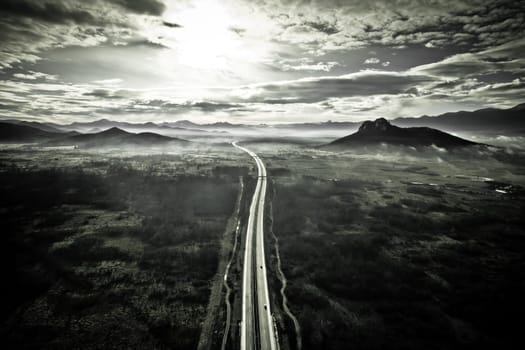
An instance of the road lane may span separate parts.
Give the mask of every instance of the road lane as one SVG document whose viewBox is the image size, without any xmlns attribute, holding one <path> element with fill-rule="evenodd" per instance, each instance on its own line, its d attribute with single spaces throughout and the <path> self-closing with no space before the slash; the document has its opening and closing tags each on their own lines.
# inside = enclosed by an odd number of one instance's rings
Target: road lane
<svg viewBox="0 0 525 350">
<path fill-rule="evenodd" d="M 264 247 L 264 208 L 267 183 L 267 173 L 263 162 L 255 153 L 232 142 L 233 146 L 247 153 L 255 160 L 258 170 L 258 179 L 255 191 L 251 202 L 247 228 L 243 273 L 242 310 L 241 333 L 241 350 L 254 349 L 268 349 L 273 350 L 277 349 L 277 345 L 270 305 Z"/>
</svg>

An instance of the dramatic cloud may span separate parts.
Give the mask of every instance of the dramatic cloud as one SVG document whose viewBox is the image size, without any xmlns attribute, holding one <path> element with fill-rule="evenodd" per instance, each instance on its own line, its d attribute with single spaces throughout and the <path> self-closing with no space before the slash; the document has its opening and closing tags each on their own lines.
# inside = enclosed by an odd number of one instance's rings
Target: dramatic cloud
<svg viewBox="0 0 525 350">
<path fill-rule="evenodd" d="M 334 77 L 305 78 L 293 81 L 287 81 L 265 84 L 259 84 L 245 87 L 233 92 L 240 96 L 245 96 L 244 101 L 271 103 L 275 104 L 280 103 L 284 104 L 295 103 L 310 103 L 324 101 L 330 98 L 379 95 L 388 94 L 392 95 L 410 92 L 411 88 L 420 84 L 427 84 L 435 80 L 429 76 L 389 72 L 367 71 Z"/>
<path fill-rule="evenodd" d="M 299 58 L 295 59 L 285 59 L 275 62 L 276 68 L 285 71 L 320 71 L 329 72 L 335 67 L 340 65 L 339 63 L 334 61 L 326 62 L 316 62 L 310 58 Z"/>
<path fill-rule="evenodd" d="M 304 22 L 304 25 L 311 27 L 316 30 L 323 33 L 330 35 L 338 33 L 340 31 L 337 27 L 336 24 L 334 24 L 327 22 L 323 22 L 308 21 Z"/>
<path fill-rule="evenodd" d="M 176 23 L 173 23 L 165 21 L 162 22 L 164 26 L 171 28 L 179 28 L 182 26 Z"/>
<path fill-rule="evenodd" d="M 60 1 L 56 0 L 3 0 L 0 11 L 5 16 L 16 16 L 35 19 L 53 23 L 64 23 L 70 21 L 80 24 L 87 23 L 96 23 L 98 15 L 97 7 L 102 8 L 106 8 L 113 4 L 125 10 L 139 14 L 146 14 L 160 16 L 165 9 L 165 5 L 162 1 L 156 0 L 102 0 L 94 1 L 64 0 Z"/>
<path fill-rule="evenodd" d="M 15 78 L 26 80 L 41 80 L 39 79 L 46 80 L 57 80 L 57 76 L 56 75 L 52 75 L 40 72 L 30 71 L 26 72 L 28 73 L 16 73 L 12 76 Z"/>
<path fill-rule="evenodd" d="M 67 2 L 52 1 L 24 0 L 3 0 L 0 8 L 0 12 L 4 17 L 9 16 L 18 16 L 22 18 L 28 18 L 53 23 L 58 23 L 63 24 L 68 22 L 72 22 L 80 24 L 96 22 L 96 17 L 90 12 L 83 9 L 75 4 Z"/>
<path fill-rule="evenodd" d="M 257 122 L 274 122 L 316 120 L 357 120 L 376 117 L 412 116 L 486 107 L 509 107 L 523 101 L 525 74 L 525 0 L 454 0 L 413 1 L 401 0 L 257 0 L 3 0 L 0 5 L 0 118 L 11 118 L 62 121 L 102 118 L 143 121 L 179 118 Z"/>
<path fill-rule="evenodd" d="M 315 43 L 300 35 L 301 31 L 297 31 L 297 37 L 285 36 L 281 38 L 299 42 L 319 50 L 330 50 L 375 44 L 397 46 L 420 44 L 429 47 L 468 46 L 488 47 L 492 45 L 504 43 L 512 34 L 516 37 L 523 36 L 525 28 L 523 9 L 525 1 L 496 0 L 489 3 L 481 0 L 466 0 L 450 1 L 446 0 L 426 1 L 417 1 L 393 0 L 389 1 L 325 0 L 306 1 L 298 0 L 282 1 L 278 3 L 267 0 L 264 9 L 271 13 L 284 13 L 288 15 L 279 17 L 284 33 L 290 26 L 295 27 L 304 23 L 319 23 L 319 27 L 326 23 L 335 23 L 328 28 L 335 28 L 324 37 L 317 35 Z"/>
<path fill-rule="evenodd" d="M 41 53 L 47 50 L 70 46 L 93 46 L 109 42 L 121 44 L 140 36 L 140 26 L 143 21 L 138 17 L 159 17 L 165 9 L 164 2 L 156 0 L 97 0 L 93 1 L 71 0 L 3 0 L 0 6 L 0 39 L 2 43 L 0 50 L 0 67 L 8 68 L 25 61 L 35 62 L 40 59 Z"/>
<path fill-rule="evenodd" d="M 413 69 L 413 71 L 437 76 L 448 77 L 468 77 L 487 74 L 501 73 L 505 72 L 510 73 L 525 73 L 525 59 L 522 53 L 525 52 L 525 39 L 518 39 L 499 46 L 493 47 L 477 53 L 467 53 L 454 55 L 441 61 L 420 66 Z"/>
<path fill-rule="evenodd" d="M 107 0 L 105 1 L 119 5 L 125 9 L 140 14 L 147 14 L 152 15 L 159 16 L 163 13 L 165 9 L 165 5 L 162 1 L 158 0 Z"/>
</svg>

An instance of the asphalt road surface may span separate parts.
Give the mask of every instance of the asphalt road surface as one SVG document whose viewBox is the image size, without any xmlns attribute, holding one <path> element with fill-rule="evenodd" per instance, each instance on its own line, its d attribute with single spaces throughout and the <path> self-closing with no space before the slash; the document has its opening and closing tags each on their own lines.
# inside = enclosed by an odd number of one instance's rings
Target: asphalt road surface
<svg viewBox="0 0 525 350">
<path fill-rule="evenodd" d="M 256 162 L 258 169 L 258 179 L 255 191 L 251 202 L 245 242 L 245 249 L 243 273 L 241 341 L 241 350 L 262 349 L 276 350 L 277 346 L 272 315 L 270 307 L 264 249 L 264 207 L 267 182 L 267 177 L 266 169 L 261 159 L 253 152 L 232 142 L 233 146 L 249 154 Z"/>
</svg>

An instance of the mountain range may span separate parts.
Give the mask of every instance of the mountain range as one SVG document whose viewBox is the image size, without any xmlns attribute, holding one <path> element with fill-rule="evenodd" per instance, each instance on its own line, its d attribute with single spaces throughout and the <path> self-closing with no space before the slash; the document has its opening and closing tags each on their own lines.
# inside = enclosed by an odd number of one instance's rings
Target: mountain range
<svg viewBox="0 0 525 350">
<path fill-rule="evenodd" d="M 61 124 L 42 122 L 33 122 L 14 120 L 4 120 L 4 122 L 20 125 L 31 126 L 49 132 L 65 132 L 69 131 L 90 132 L 98 132 L 113 127 L 131 131 L 144 131 L 161 132 L 179 135 L 216 132 L 220 133 L 244 131 L 262 131 L 268 129 L 291 129 L 299 131 L 334 130 L 339 130 L 343 129 L 356 130 L 362 122 L 334 122 L 279 124 L 274 125 L 260 124 L 256 125 L 234 124 L 227 122 L 220 122 L 204 124 L 200 124 L 187 120 L 180 120 L 172 122 L 155 123 L 151 122 L 143 123 L 135 123 L 114 121 L 106 119 L 101 119 L 96 121 L 84 122 L 76 122 L 68 124 Z M 447 131 L 466 131 L 488 133 L 525 133 L 525 103 L 508 109 L 501 109 L 491 108 L 472 111 L 463 111 L 447 113 L 436 116 L 425 116 L 410 118 L 398 118 L 390 120 L 392 124 L 403 127 L 425 126 Z"/>
<path fill-rule="evenodd" d="M 218 137 L 223 138 L 229 134 L 240 136 L 304 138 L 312 136 L 330 138 L 341 136 L 359 128 L 357 133 L 334 141 L 333 144 L 346 143 L 365 143 L 365 138 L 370 142 L 379 142 L 383 137 L 383 142 L 398 144 L 432 144 L 449 146 L 462 143 L 456 137 L 442 132 L 475 132 L 489 134 L 525 134 L 525 103 L 508 109 L 482 109 L 470 112 L 463 111 L 443 114 L 435 117 L 423 116 L 419 118 L 399 118 L 388 121 L 382 118 L 375 121 L 379 128 L 386 128 L 387 134 L 370 134 L 369 130 L 371 122 L 360 123 L 354 122 L 333 122 L 267 125 L 268 124 L 250 125 L 221 122 L 206 124 L 198 124 L 187 120 L 159 123 L 135 123 L 114 121 L 105 119 L 88 122 L 76 122 L 68 124 L 61 124 L 31 121 L 9 120 L 0 121 L 0 142 L 15 143 L 37 142 L 52 145 L 78 145 L 84 147 L 91 147 L 109 145 L 159 145 L 171 142 L 185 143 L 185 138 L 201 138 Z M 406 141 L 408 137 L 412 138 L 410 142 Z M 421 138 L 416 143 L 415 138 Z"/>
<path fill-rule="evenodd" d="M 103 147 L 126 146 L 159 146 L 176 143 L 180 145 L 188 143 L 189 141 L 177 138 L 170 137 L 150 132 L 132 133 L 123 130 L 116 127 L 112 127 L 101 132 L 95 133 L 80 134 L 72 135 L 60 138 L 56 138 L 48 142 L 47 145 L 73 145 L 85 148 Z"/>
<path fill-rule="evenodd" d="M 0 141 L 5 143 L 36 142 L 48 146 L 76 146 L 84 148 L 102 147 L 109 146 L 158 146 L 177 143 L 179 145 L 187 144 L 189 141 L 177 138 L 170 137 L 150 132 L 132 133 L 123 130 L 116 127 L 112 127 L 97 133 L 89 133 L 81 134 L 75 131 L 71 132 L 54 132 L 46 131 L 30 126 L 22 124 L 13 124 L 0 122 Z"/>
<path fill-rule="evenodd" d="M 508 109 L 502 109 L 490 108 L 473 111 L 463 111 L 447 113 L 436 116 L 423 116 L 415 118 L 398 118 L 391 121 L 393 124 L 406 127 L 411 126 L 426 126 L 448 131 L 478 132 L 499 133 L 525 133 L 525 102 Z"/>
<path fill-rule="evenodd" d="M 15 124 L 7 122 L 0 122 L 0 141 L 5 142 L 35 142 L 49 140 L 56 138 L 61 138 L 75 135 L 78 132 L 68 132 L 66 133 L 62 131 L 47 131 L 42 128 L 32 126 L 28 126 L 29 122 L 22 122 Z"/>
</svg>

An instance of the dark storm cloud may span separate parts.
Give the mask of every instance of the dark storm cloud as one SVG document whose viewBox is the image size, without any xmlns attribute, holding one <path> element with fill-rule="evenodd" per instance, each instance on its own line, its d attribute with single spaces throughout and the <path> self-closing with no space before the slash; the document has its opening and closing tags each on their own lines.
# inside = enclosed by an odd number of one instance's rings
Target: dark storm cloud
<svg viewBox="0 0 525 350">
<path fill-rule="evenodd" d="M 53 1 L 11 0 L 2 0 L 0 7 L 0 14 L 5 17 L 10 16 L 16 16 L 30 18 L 47 22 L 64 24 L 68 22 L 83 23 L 92 23 L 96 22 L 96 17 L 89 12 L 73 6 L 67 2 Z"/>
<path fill-rule="evenodd" d="M 126 96 L 125 92 L 124 94 L 118 91 L 113 91 L 106 89 L 95 89 L 91 91 L 83 93 L 83 96 L 90 96 L 98 98 L 115 99 L 120 99 L 126 97 Z"/>
<path fill-rule="evenodd" d="M 165 5 L 162 1 L 156 0 L 105 0 L 118 5 L 132 12 L 142 14 L 147 14 L 152 15 L 159 16 L 163 13 L 165 9 Z"/>
<path fill-rule="evenodd" d="M 11 68 L 14 64 L 28 61 L 33 62 L 38 60 L 41 52 L 51 48 L 73 46 L 95 46 L 101 43 L 109 43 L 114 42 L 121 45 L 131 38 L 137 39 L 137 24 L 131 15 L 161 16 L 165 9 L 164 1 L 158 0 L 95 0 L 91 1 L 73 0 L 1 0 L 0 5 L 0 68 Z"/>
<path fill-rule="evenodd" d="M 165 6 L 162 1 L 154 0 L 99 0 L 94 2 L 86 2 L 75 0 L 2 0 L 0 7 L 0 13 L 5 17 L 19 17 L 32 19 L 52 23 L 62 24 L 72 22 L 79 24 L 97 24 L 101 22 L 99 10 L 103 10 L 109 6 L 114 5 L 133 13 L 144 14 L 159 16 L 164 12 Z"/>
<path fill-rule="evenodd" d="M 317 22 L 315 21 L 307 21 L 303 23 L 303 24 L 313 28 L 318 31 L 329 35 L 338 33 L 340 31 L 335 24 L 332 24 L 328 22 L 322 21 Z"/>
<path fill-rule="evenodd" d="M 162 24 L 167 27 L 172 28 L 178 28 L 183 27 L 179 24 L 171 22 L 163 21 Z"/>
<path fill-rule="evenodd" d="M 155 42 L 145 39 L 140 39 L 136 40 L 131 40 L 126 42 L 126 46 L 129 47 L 144 47 L 156 49 L 165 49 L 168 47 L 161 43 Z"/>
<path fill-rule="evenodd" d="M 241 105 L 237 104 L 226 103 L 204 102 L 197 102 L 184 106 L 200 109 L 201 111 L 208 112 L 212 112 L 222 110 L 228 110 L 237 109 L 241 108 Z"/>
<path fill-rule="evenodd" d="M 206 101 L 192 101 L 181 103 L 176 103 L 166 100 L 161 99 L 149 100 L 144 100 L 136 99 L 127 104 L 126 107 L 121 111 L 130 112 L 137 112 L 141 113 L 145 112 L 150 113 L 155 113 L 166 114 L 173 113 L 178 114 L 190 111 L 199 111 L 209 113 L 221 111 L 226 111 L 230 112 L 235 111 L 245 110 L 245 108 L 242 104 Z"/>
<path fill-rule="evenodd" d="M 284 104 L 295 103 L 313 103 L 323 101 L 330 98 L 335 98 L 359 96 L 368 96 L 386 94 L 402 94 L 417 85 L 430 83 L 435 81 L 434 78 L 423 75 L 415 75 L 374 71 L 365 71 L 352 74 L 334 77 L 307 78 L 293 81 L 265 84 L 244 88 L 248 90 L 252 89 L 258 93 L 249 101 L 275 104 L 280 103 Z"/>
</svg>

